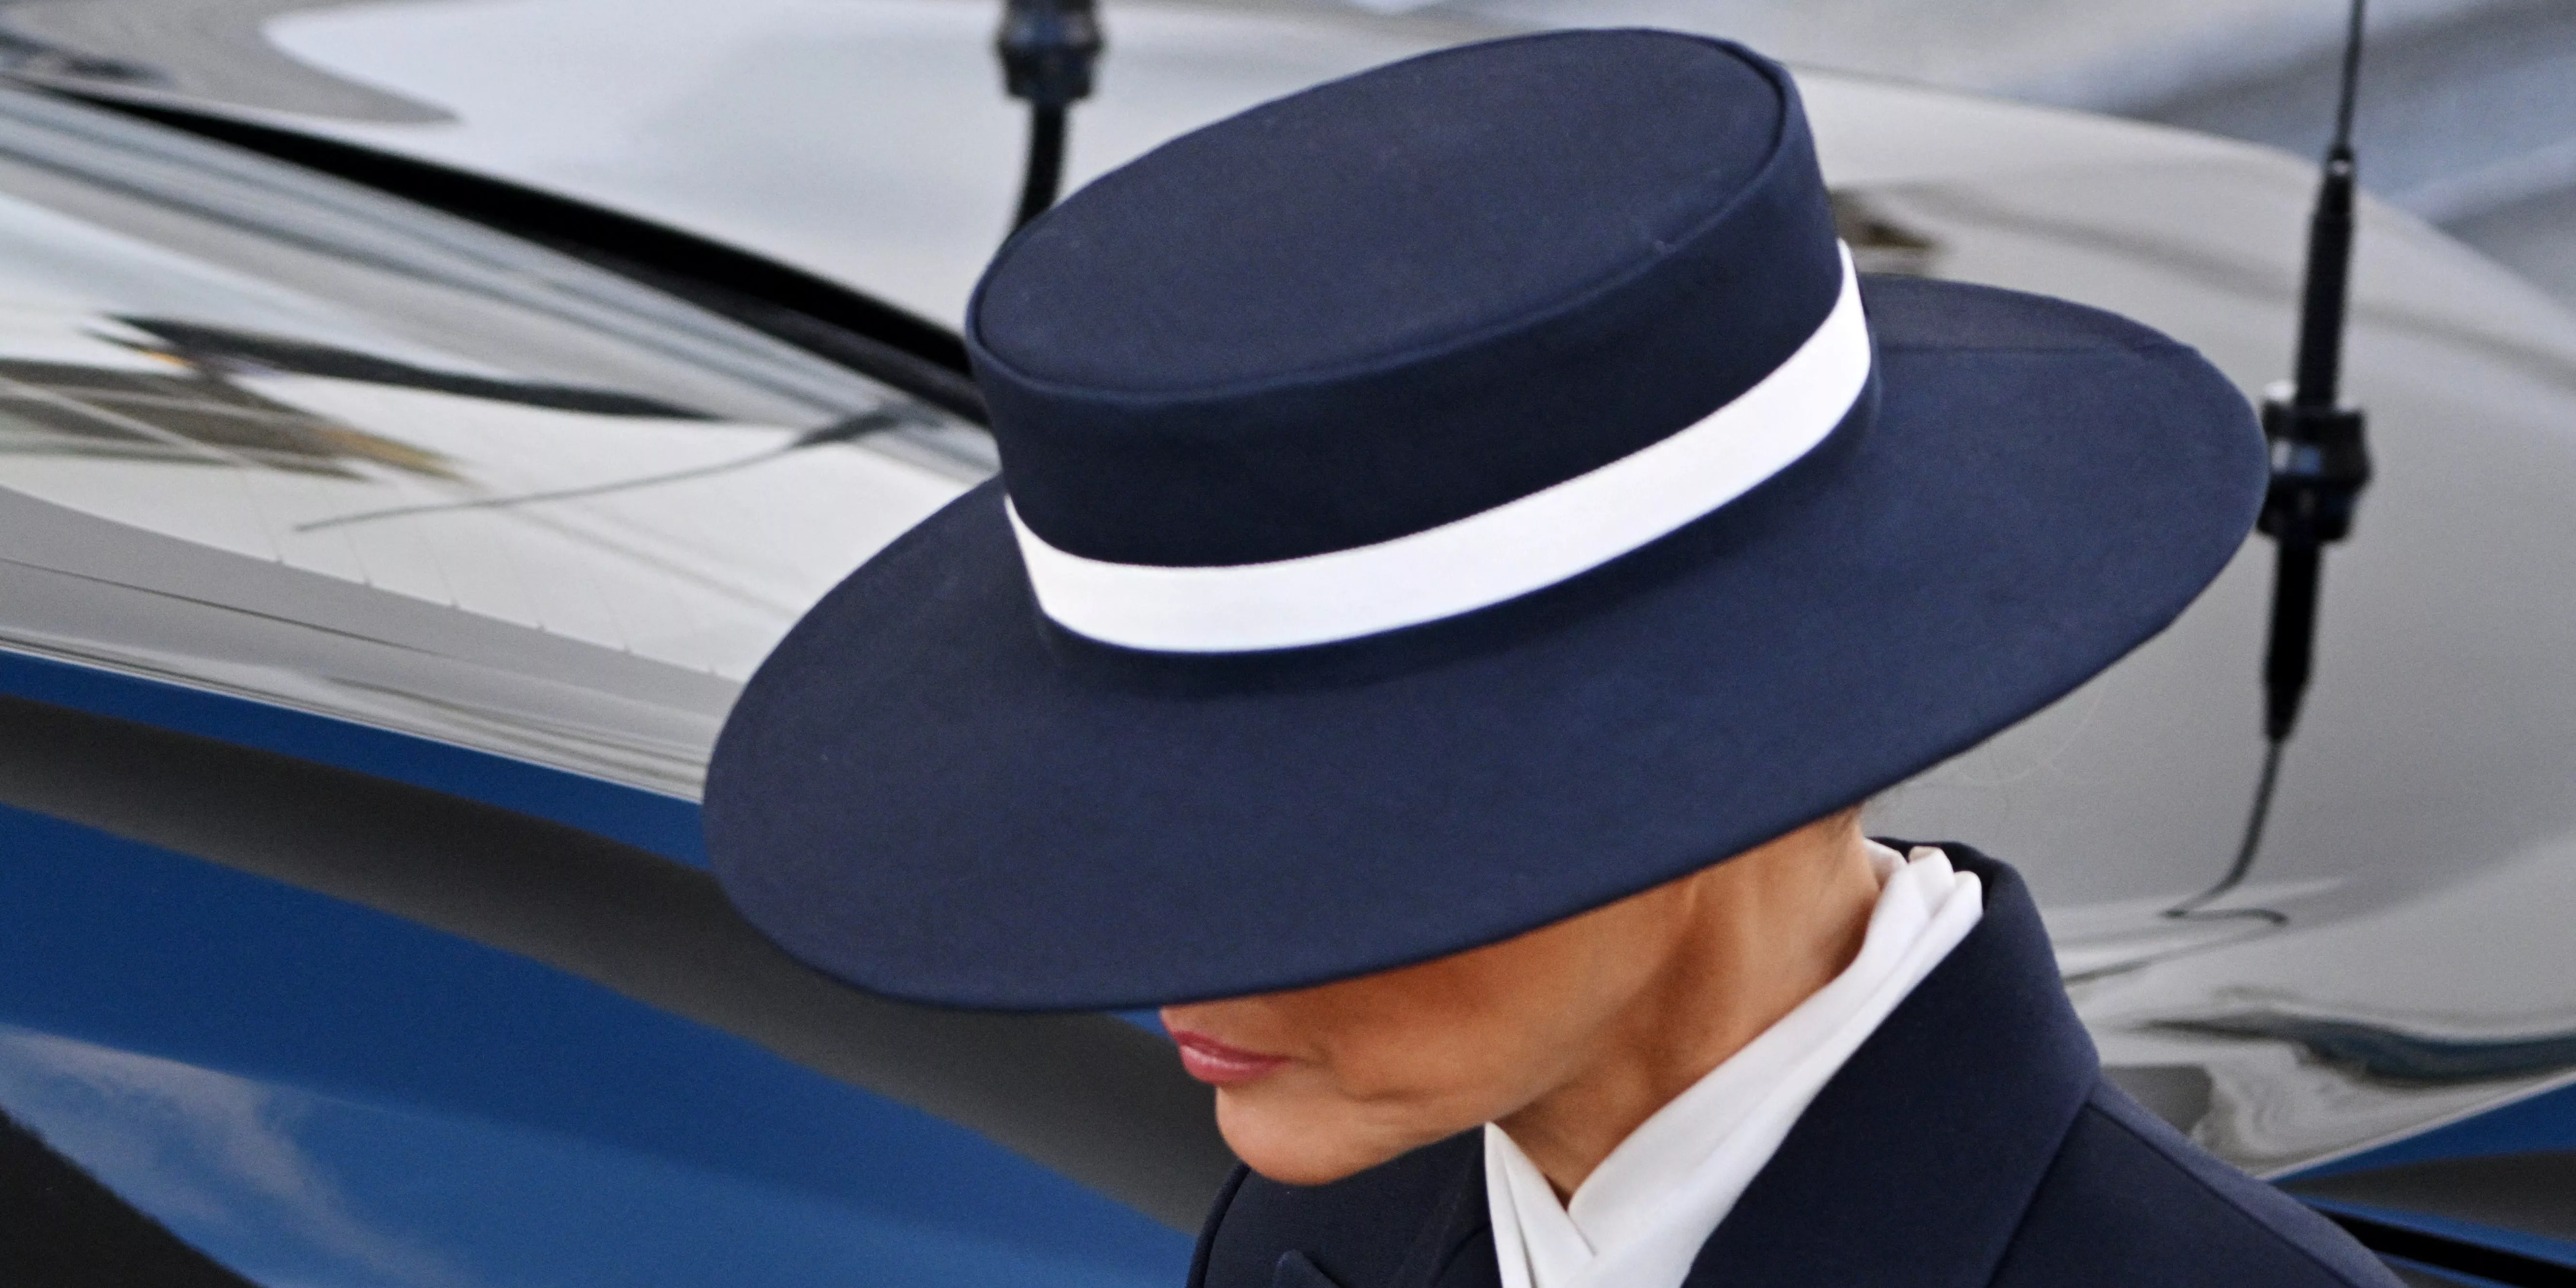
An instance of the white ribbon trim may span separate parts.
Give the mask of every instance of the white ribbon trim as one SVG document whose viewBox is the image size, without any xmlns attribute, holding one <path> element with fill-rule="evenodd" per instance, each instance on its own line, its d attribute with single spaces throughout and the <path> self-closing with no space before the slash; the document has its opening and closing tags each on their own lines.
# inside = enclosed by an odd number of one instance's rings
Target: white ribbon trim
<svg viewBox="0 0 2576 1288">
<path fill-rule="evenodd" d="M 1582 475 L 1477 514 L 1381 543 L 1267 563 L 1202 568 L 1106 563 L 1056 549 L 1038 537 L 1005 502 L 1039 605 L 1053 621 L 1083 636 L 1136 649 L 1191 653 L 1245 652 L 1343 641 L 1460 615 L 1555 585 L 1654 541 L 1730 502 L 1813 450 L 1841 421 L 1865 388 L 1873 358 L 1854 268 L 1846 246 L 1839 300 L 1813 334 L 1782 364 L 1735 400 L 1668 438 Z"/>
</svg>

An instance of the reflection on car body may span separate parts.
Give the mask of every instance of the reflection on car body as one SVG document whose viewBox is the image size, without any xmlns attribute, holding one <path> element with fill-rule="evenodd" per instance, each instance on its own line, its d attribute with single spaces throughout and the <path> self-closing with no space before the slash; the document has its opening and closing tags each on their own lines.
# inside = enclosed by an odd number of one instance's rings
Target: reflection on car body
<svg viewBox="0 0 2576 1288">
<path fill-rule="evenodd" d="M 743 931 L 702 876 L 669 859 L 458 795 L 563 813 L 572 795 L 611 833 L 693 858 L 682 814 L 731 689 L 807 602 L 859 557 L 992 467 L 989 442 L 972 426 L 903 392 L 589 266 L 406 205 L 165 132 L 21 94 L 0 95 L 0 611 L 10 685 L 0 1106 L 47 1150 L 259 1283 L 804 1282 L 813 1265 L 854 1265 L 920 1282 L 1137 1282 L 1174 1270 L 1186 1242 L 920 1109 L 1112 1190 L 1120 1148 L 1160 1158 L 1207 1149 L 1204 1123 L 1176 1139 L 1137 1114 L 1182 1085 L 1150 1037 L 1104 1017 L 1037 1027 L 922 1014 L 833 988 Z M 300 759 L 167 732 L 244 715 Z M 446 794 L 311 763 L 394 761 Z M 72 713 L 107 682 L 149 724 Z M 417 745 L 497 752 L 423 763 Z M 748 1266 L 729 1249 L 749 1239 L 776 1259 Z"/>
<path fill-rule="evenodd" d="M 809 1282 L 815 1265 L 917 1282 L 1147 1282 L 1179 1274 L 1188 1210 L 1215 1166 L 1200 1105 L 1156 1080 L 1113 1020 L 1030 1038 L 874 1009 L 770 959 L 698 891 L 690 799 L 734 688 L 802 608 L 863 556 L 994 467 L 951 392 L 890 385 L 645 272 L 608 272 L 618 247 L 534 244 L 438 211 L 434 169 L 406 202 L 74 102 L 0 93 L 0 688 L 0 722 L 81 753 L 0 755 L 0 910 L 0 1104 L 133 1203 L 256 1280 L 409 1283 L 533 1283 L 584 1256 L 665 1282 Z M 2264 551 L 2239 563 L 2171 632 L 2056 707 L 1892 795 L 1878 830 L 1968 839 L 2020 863 L 2043 898 L 2070 988 L 2120 1082 L 2217 1152 L 2348 1218 L 2537 1264 L 2576 1265 L 2576 1009 L 2576 792 L 2576 597 L 2566 593 L 2576 466 L 2576 319 L 2419 222 L 2372 206 L 2361 239 L 2351 380 L 2372 411 L 2381 482 L 2326 595 L 2321 675 L 2261 866 L 2208 920 L 2161 915 L 2224 866 L 2256 765 Z M 436 129 L 367 107 L 227 101 L 203 69 L 152 85 L 45 70 L 45 80 L 275 132 L 348 142 L 621 206 L 876 289 L 946 319 L 1007 217 L 1017 126 L 990 75 L 985 8 L 931 3 L 693 11 L 686 50 L 646 22 L 627 35 L 637 88 L 547 105 L 546 136 L 635 137 L 685 64 L 736 167 L 705 187 L 617 152 L 590 170 L 508 142 L 531 123 L 411 51 L 470 28 L 497 85 L 538 81 L 599 12 L 589 0 L 358 8 L 297 18 L 278 39 Z M 1820 75 L 1803 80 L 1844 232 L 1870 271 L 1935 274 L 2063 295 L 2135 316 L 2197 345 L 2250 392 L 2285 368 L 2310 167 L 2274 153 L 2182 133 Z M 1077 178 L 1267 90 L 1460 37 L 1454 26 L 1139 3 L 1076 148 Z M 753 57 L 797 42 L 925 68 L 845 103 L 847 71 Z M 892 174 L 921 193 L 872 232 L 850 188 Z M 1244 78 L 1215 85 L 1188 61 L 1210 48 L 1256 49 Z M 367 810 L 437 822 L 425 842 L 366 839 Z M 1109 1203 L 939 1120 L 972 1126 L 1129 1204 Z M 589 833 L 560 863 L 538 862 L 549 826 Z M 743 176 L 818 171 L 816 199 Z M 324 782 L 340 805 L 299 821 L 288 803 Z M 878 108 L 912 126 L 878 137 L 844 123 Z"/>
<path fill-rule="evenodd" d="M 6 484 L 23 508 L 22 531 L 59 529 L 84 555 L 79 575 L 165 596 L 144 574 L 164 564 L 150 549 L 113 554 L 114 542 L 150 532 L 259 561 L 280 595 L 312 598 L 306 572 L 459 610 L 479 632 L 503 623 L 724 681 L 739 681 L 788 621 L 847 565 L 990 469 L 990 446 L 973 428 L 884 386 L 566 259 L 291 171 L 228 173 L 149 130 L 17 95 L 5 172 L 26 185 L 0 208 L 0 270 L 17 294 L 5 337 Z M 229 686 L 470 744 L 594 770 L 655 790 L 688 792 L 728 690 L 722 684 L 576 685 L 595 692 L 545 705 L 334 667 L 261 681 L 235 673 Z M 27 642 L 58 656 L 84 656 L 131 641 L 50 638 Z M 888 415 L 901 422 L 862 437 L 816 433 Z M 283 616 L 368 637 L 367 627 L 318 615 L 319 607 Z M 601 690 L 649 709 L 623 720 L 597 709 Z M 116 522 L 116 538 L 83 539 L 76 515 Z M 230 662 L 273 665 L 281 651 L 253 648 Z M 348 522 L 397 510 L 403 521 Z M 534 495 L 548 504 L 482 504 Z"/>
</svg>

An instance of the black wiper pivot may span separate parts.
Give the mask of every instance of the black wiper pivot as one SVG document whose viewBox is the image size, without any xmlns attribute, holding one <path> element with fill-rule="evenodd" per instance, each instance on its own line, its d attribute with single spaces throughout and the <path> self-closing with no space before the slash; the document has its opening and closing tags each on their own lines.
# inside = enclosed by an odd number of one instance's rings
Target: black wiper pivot
<svg viewBox="0 0 2576 1288">
<path fill-rule="evenodd" d="M 1069 107 L 1092 93 L 1096 60 L 1105 43 L 1093 0 L 1006 0 L 1005 14 L 996 41 L 1009 95 L 1031 103 L 1029 146 L 1022 193 L 1013 229 L 1023 226 L 1052 206 L 1061 187 Z"/>
</svg>

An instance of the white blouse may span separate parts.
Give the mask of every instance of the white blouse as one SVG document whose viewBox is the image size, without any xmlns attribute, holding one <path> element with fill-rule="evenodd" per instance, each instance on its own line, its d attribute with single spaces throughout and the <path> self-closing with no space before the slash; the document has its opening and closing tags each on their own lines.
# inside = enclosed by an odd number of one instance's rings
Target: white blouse
<svg viewBox="0 0 2576 1288">
<path fill-rule="evenodd" d="M 1616 1147 L 1566 1203 L 1560 1203 L 1548 1181 L 1501 1128 L 1488 1123 L 1483 1136 L 1489 1209 L 1504 1288 L 1679 1288 L 1697 1254 L 1821 1088 L 1924 977 L 1966 936 L 1982 916 L 1982 885 L 1974 874 L 1954 871 L 1945 853 L 1919 846 L 1908 857 L 1873 842 L 1869 847 L 1882 887 L 1858 956 L 1841 974 L 1657 1112 Z"/>
</svg>

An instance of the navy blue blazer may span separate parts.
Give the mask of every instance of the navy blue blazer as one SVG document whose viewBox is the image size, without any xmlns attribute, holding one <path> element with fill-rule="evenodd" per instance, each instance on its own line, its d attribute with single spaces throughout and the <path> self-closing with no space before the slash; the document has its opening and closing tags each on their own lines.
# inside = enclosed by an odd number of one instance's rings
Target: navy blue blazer
<svg viewBox="0 0 2576 1288">
<path fill-rule="evenodd" d="M 2037 910 L 2013 869 L 1958 845 L 1944 845 L 1954 862 L 1984 880 L 1985 917 L 1823 1089 L 1696 1258 L 1685 1288 L 2057 1288 L 2166 1288 L 2223 1284 L 2281 1288 L 2400 1288 L 2393 1273 L 2341 1231 L 2287 1196 L 2206 1154 L 2103 1078 L 2092 1042 L 2068 1003 Z M 1238 1170 L 1222 1191 L 1198 1245 L 1191 1288 L 1498 1288 L 1478 1133 L 1466 1132 L 1335 1184 L 1293 1188 Z"/>
</svg>

